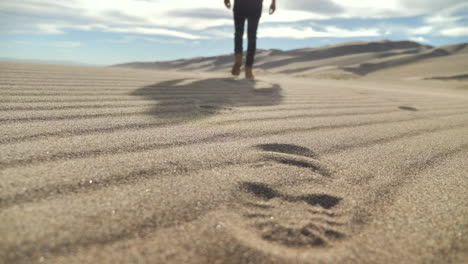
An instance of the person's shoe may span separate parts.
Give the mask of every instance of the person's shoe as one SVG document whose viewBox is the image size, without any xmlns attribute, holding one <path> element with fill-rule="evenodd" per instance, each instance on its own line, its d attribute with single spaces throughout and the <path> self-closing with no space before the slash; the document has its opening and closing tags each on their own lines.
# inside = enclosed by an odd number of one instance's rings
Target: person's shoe
<svg viewBox="0 0 468 264">
<path fill-rule="evenodd" d="M 255 78 L 254 74 L 253 76 L 253 71 L 252 67 L 245 67 L 245 78 L 250 80 L 254 80 Z"/>
<path fill-rule="evenodd" d="M 237 76 L 241 75 L 240 74 L 242 64 L 242 60 L 243 56 L 242 53 L 237 53 L 239 54 L 235 54 L 235 61 L 231 71 L 232 75 Z"/>
</svg>

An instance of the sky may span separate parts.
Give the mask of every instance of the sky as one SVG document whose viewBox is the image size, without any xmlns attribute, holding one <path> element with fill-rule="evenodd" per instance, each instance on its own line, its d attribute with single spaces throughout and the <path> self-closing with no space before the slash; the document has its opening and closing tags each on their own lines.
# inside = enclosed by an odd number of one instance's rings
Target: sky
<svg viewBox="0 0 468 264">
<path fill-rule="evenodd" d="M 12 1 L 0 1 L 0 58 L 8 59 L 74 62 L 95 65 L 107 65 L 137 61 L 161 61 L 195 57 L 228 54 L 233 52 L 233 27 L 232 11 L 224 7 L 224 0 L 16 0 Z M 462 0 L 277 0 L 277 12 L 272 15 L 267 14 L 270 0 L 264 0 L 264 11 L 258 33 L 257 47 L 263 49 L 279 49 L 286 50 L 309 47 L 315 47 L 353 41 L 410 40 L 434 46 L 468 42 L 468 1 Z"/>
</svg>

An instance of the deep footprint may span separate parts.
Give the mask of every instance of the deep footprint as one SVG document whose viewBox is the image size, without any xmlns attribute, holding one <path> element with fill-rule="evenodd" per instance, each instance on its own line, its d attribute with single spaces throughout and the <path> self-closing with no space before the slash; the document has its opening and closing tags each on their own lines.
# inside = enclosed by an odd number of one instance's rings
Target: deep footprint
<svg viewBox="0 0 468 264">
<path fill-rule="evenodd" d="M 291 195 L 285 194 L 263 183 L 243 182 L 239 187 L 242 192 L 249 195 L 245 198 L 249 199 L 244 204 L 246 212 L 244 216 L 248 222 L 260 232 L 260 236 L 263 240 L 289 247 L 314 247 L 327 246 L 332 241 L 344 238 L 345 234 L 341 231 L 337 230 L 342 224 L 335 220 L 335 213 L 330 213 L 332 208 L 338 205 L 342 198 L 337 197 L 325 194 Z"/>
</svg>

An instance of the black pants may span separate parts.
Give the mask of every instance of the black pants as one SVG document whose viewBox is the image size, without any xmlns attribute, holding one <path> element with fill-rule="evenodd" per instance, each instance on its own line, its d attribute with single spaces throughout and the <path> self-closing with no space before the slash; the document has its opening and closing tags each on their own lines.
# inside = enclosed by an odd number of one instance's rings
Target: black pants
<svg viewBox="0 0 468 264">
<path fill-rule="evenodd" d="M 235 36 L 235 53 L 237 54 L 243 52 L 243 38 L 245 25 L 245 21 L 248 20 L 248 45 L 246 63 L 246 67 L 252 67 L 254 63 L 254 60 L 256 49 L 257 30 L 262 11 L 262 6 L 260 1 L 257 6 L 251 7 L 244 7 L 240 4 L 237 4 L 237 0 L 234 7 Z"/>
</svg>

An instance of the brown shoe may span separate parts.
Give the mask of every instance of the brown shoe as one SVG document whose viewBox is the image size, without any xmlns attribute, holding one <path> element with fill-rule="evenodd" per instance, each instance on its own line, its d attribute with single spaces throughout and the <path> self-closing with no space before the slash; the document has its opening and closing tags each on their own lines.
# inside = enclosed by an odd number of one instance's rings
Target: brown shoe
<svg viewBox="0 0 468 264">
<path fill-rule="evenodd" d="M 245 78 L 250 80 L 254 80 L 255 78 L 254 74 L 253 76 L 253 71 L 252 67 L 245 67 Z"/>
<path fill-rule="evenodd" d="M 236 54 L 235 55 L 235 61 L 231 71 L 232 75 L 237 76 L 241 75 L 240 74 L 242 63 L 243 55 L 242 53 L 238 53 Z"/>
</svg>

